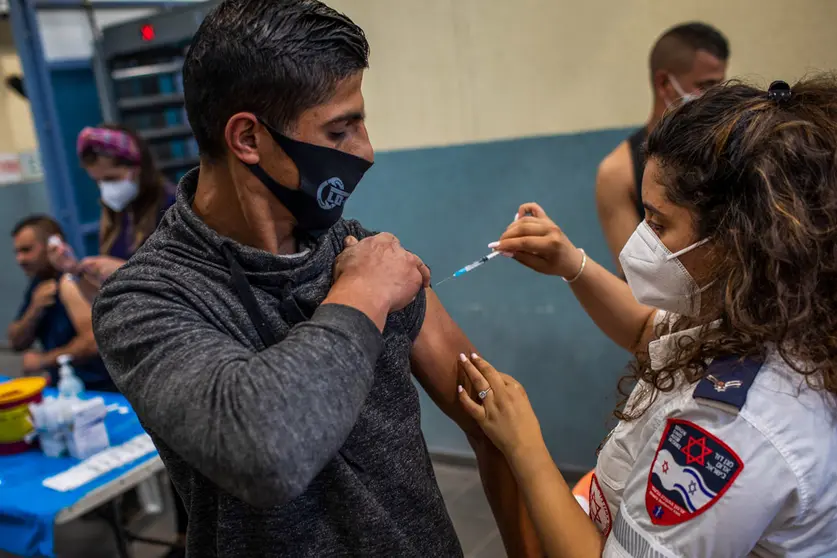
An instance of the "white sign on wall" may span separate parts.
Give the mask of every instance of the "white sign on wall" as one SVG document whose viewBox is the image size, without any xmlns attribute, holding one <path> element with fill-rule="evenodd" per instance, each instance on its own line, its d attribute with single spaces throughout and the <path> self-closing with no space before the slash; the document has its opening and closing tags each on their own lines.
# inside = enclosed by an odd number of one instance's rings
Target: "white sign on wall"
<svg viewBox="0 0 837 558">
<path fill-rule="evenodd" d="M 37 149 L 27 152 L 23 152 L 19 154 L 19 158 L 22 176 L 24 181 L 33 181 L 43 179 L 43 172 L 40 154 Z"/>
<path fill-rule="evenodd" d="M 0 153 L 0 185 L 7 185 L 21 182 L 23 179 L 19 155 L 16 153 Z"/>
<path fill-rule="evenodd" d="M 16 184 L 23 182 L 33 182 L 43 179 L 43 173 L 40 156 L 38 150 L 32 150 L 32 151 L 20 153 L 0 153 L 0 186 Z"/>
</svg>

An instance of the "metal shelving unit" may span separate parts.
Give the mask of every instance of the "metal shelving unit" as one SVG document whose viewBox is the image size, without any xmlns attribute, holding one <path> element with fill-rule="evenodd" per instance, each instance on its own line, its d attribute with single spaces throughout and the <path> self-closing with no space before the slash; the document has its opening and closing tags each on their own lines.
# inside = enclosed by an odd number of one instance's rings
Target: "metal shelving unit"
<svg viewBox="0 0 837 558">
<path fill-rule="evenodd" d="M 103 29 L 96 45 L 96 76 L 102 102 L 102 111 L 106 119 L 122 123 L 136 130 L 140 136 L 148 141 L 160 168 L 172 181 L 176 181 L 188 170 L 198 164 L 198 151 L 191 132 L 183 105 L 182 64 L 189 42 L 213 3 L 202 3 L 163 12 L 138 20 L 124 23 Z"/>
</svg>

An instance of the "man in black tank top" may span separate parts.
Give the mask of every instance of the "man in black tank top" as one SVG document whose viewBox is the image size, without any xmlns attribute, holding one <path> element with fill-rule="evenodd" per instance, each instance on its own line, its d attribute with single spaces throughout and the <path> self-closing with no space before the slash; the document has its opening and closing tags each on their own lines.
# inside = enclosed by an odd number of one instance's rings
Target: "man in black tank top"
<svg viewBox="0 0 837 558">
<path fill-rule="evenodd" d="M 706 89 L 724 80 L 730 51 L 726 38 L 716 29 L 706 24 L 694 22 L 677 26 L 667 31 L 657 40 L 650 54 L 649 61 L 653 100 L 652 112 L 647 122 L 616 147 L 599 165 L 596 183 L 596 197 L 599 220 L 619 272 L 618 255 L 644 215 L 641 191 L 645 164 L 644 143 L 649 130 L 658 122 L 668 107 L 675 103 L 688 101 Z"/>
</svg>

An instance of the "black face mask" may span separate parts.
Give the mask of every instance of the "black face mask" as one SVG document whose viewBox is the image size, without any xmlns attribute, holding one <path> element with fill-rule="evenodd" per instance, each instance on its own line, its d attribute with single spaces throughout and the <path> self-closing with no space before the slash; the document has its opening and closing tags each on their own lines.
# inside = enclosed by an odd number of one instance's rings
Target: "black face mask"
<svg viewBox="0 0 837 558">
<path fill-rule="evenodd" d="M 341 218 L 346 201 L 372 163 L 362 158 L 330 148 L 297 141 L 287 137 L 262 122 L 272 137 L 294 163 L 299 171 L 300 183 L 299 189 L 288 188 L 271 177 L 258 165 L 247 165 L 251 172 L 269 189 L 297 220 L 299 230 L 315 237 L 322 235 Z"/>
</svg>

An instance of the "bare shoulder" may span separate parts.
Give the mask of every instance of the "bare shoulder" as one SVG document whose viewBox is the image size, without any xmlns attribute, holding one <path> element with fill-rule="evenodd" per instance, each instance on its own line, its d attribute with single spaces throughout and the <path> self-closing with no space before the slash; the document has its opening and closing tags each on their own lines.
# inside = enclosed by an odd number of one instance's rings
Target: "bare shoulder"
<svg viewBox="0 0 837 558">
<path fill-rule="evenodd" d="M 598 168 L 596 181 L 599 188 L 604 188 L 611 191 L 615 189 L 633 190 L 633 163 L 631 157 L 629 144 L 627 140 L 622 142 L 610 153 L 603 159 Z"/>
<path fill-rule="evenodd" d="M 79 298 L 82 298 L 76 279 L 71 274 L 63 274 L 58 281 L 58 295 L 62 303 L 66 304 Z"/>
</svg>

